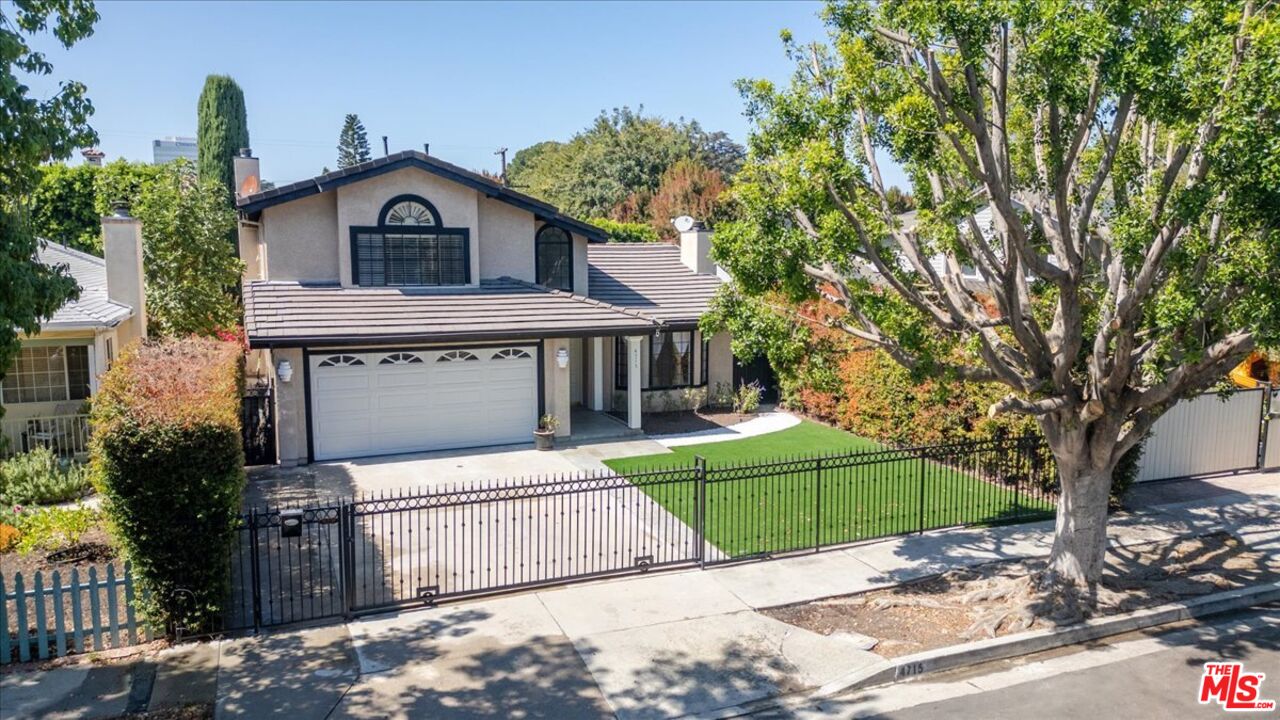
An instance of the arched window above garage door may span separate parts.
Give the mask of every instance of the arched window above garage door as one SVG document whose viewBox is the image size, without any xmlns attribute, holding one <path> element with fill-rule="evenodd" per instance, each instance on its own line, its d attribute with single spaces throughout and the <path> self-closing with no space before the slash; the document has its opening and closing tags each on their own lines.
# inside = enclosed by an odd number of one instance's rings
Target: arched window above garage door
<svg viewBox="0 0 1280 720">
<path fill-rule="evenodd" d="M 327 358 L 319 363 L 318 367 L 340 367 L 361 366 L 366 363 L 358 357 L 350 355 L 335 355 Z"/>
<path fill-rule="evenodd" d="M 530 359 L 531 355 L 525 350 L 518 348 L 508 348 L 497 351 L 492 357 L 493 360 L 520 359 Z"/>
<path fill-rule="evenodd" d="M 421 357 L 412 353 L 405 353 L 393 353 L 382 358 L 379 362 L 380 365 L 392 365 L 415 364 L 419 364 L 423 362 Z"/>
<path fill-rule="evenodd" d="M 444 352 L 437 360 L 437 362 L 472 361 L 478 360 L 478 357 L 470 352 L 459 350 Z"/>
</svg>

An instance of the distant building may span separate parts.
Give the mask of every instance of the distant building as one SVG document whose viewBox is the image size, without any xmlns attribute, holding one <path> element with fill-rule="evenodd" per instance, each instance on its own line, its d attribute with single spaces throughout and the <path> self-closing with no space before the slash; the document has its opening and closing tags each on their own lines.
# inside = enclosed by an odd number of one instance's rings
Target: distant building
<svg viewBox="0 0 1280 720">
<path fill-rule="evenodd" d="M 153 164 L 162 164 L 170 162 L 178 158 L 186 158 L 195 163 L 198 155 L 196 138 L 190 137 L 183 137 L 169 136 L 153 141 Z"/>
</svg>

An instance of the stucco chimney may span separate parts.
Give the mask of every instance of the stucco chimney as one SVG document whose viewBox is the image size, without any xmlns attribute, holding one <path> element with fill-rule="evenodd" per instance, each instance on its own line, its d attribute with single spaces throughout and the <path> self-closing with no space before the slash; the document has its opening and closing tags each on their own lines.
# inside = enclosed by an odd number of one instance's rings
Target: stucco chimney
<svg viewBox="0 0 1280 720">
<path fill-rule="evenodd" d="M 234 179 L 237 197 L 249 195 L 259 192 L 261 186 L 260 175 L 260 160 L 252 156 L 251 148 L 241 148 L 233 160 Z"/>
<path fill-rule="evenodd" d="M 106 270 L 107 294 L 109 299 L 132 307 L 135 314 L 117 328 L 118 343 L 121 348 L 137 338 L 146 336 L 147 318 L 145 303 L 141 222 L 128 214 L 128 204 L 121 202 L 113 203 L 113 214 L 102 218 L 103 246 Z"/>
<path fill-rule="evenodd" d="M 684 216 L 674 221 L 679 232 L 681 256 L 682 262 L 693 271 L 700 274 L 715 274 L 716 267 L 710 256 L 712 232 L 699 221 Z"/>
</svg>

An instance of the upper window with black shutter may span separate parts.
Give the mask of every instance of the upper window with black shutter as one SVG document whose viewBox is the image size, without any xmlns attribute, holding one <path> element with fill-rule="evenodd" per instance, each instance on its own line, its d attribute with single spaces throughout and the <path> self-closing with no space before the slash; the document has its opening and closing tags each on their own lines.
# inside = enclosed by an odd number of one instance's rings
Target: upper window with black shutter
<svg viewBox="0 0 1280 720">
<path fill-rule="evenodd" d="M 536 275 L 538 284 L 548 287 L 573 292 L 572 242 L 569 233 L 561 228 L 545 224 L 536 234 L 535 244 Z"/>
<path fill-rule="evenodd" d="M 444 227 L 437 209 L 422 197 L 403 195 L 390 199 L 380 211 L 377 227 L 351 227 L 352 239 L 353 280 L 359 286 L 423 286 L 462 285 L 469 283 L 469 229 Z"/>
</svg>

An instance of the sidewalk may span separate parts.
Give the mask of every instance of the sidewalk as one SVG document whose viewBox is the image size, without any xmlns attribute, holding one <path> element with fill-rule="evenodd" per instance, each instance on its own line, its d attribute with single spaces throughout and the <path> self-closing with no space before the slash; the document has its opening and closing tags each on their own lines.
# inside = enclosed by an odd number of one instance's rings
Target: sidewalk
<svg viewBox="0 0 1280 720">
<path fill-rule="evenodd" d="M 1050 550 L 1051 522 L 987 529 L 940 531 L 772 561 L 617 579 L 363 619 L 347 624 L 222 641 L 217 682 L 218 718 L 253 718 L 279 714 L 297 718 L 610 717 L 633 719 L 699 713 L 817 685 L 880 659 L 860 647 L 858 638 L 817 635 L 758 614 L 756 609 L 879 588 L 950 569 L 1000 559 L 1041 556 Z M 1249 545 L 1280 549 L 1280 472 L 1143 487 L 1142 496 L 1152 502 L 1171 501 L 1111 518 L 1111 543 L 1123 546 L 1222 529 L 1236 533 Z M 39 680 L 44 689 L 77 685 L 74 679 L 53 679 L 57 669 Z M 0 681 L 6 699 L 15 685 L 8 675 Z M 37 716 L 11 712 L 8 698 L 2 718 Z"/>
</svg>

